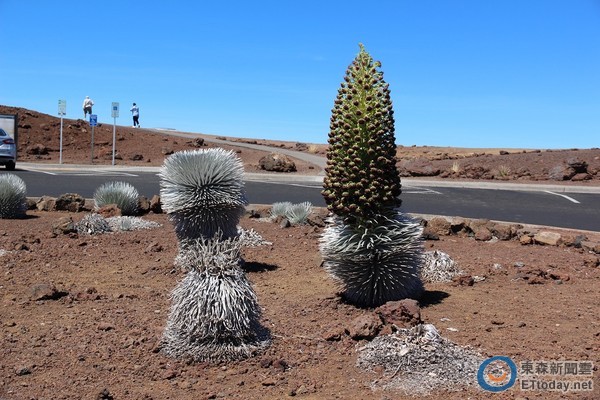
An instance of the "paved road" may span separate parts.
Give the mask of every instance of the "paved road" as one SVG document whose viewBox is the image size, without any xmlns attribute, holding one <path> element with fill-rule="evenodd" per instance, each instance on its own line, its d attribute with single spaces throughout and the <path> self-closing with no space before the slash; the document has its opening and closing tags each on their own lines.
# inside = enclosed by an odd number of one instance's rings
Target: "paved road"
<svg viewBox="0 0 600 400">
<path fill-rule="evenodd" d="M 480 183 L 458 183 L 459 187 L 447 182 L 435 182 L 403 179 L 402 209 L 409 213 L 457 216 L 516 222 L 596 231 L 600 231 L 600 188 L 570 188 L 568 193 L 564 193 L 564 187 L 544 185 L 529 186 L 525 185 L 491 185 Z M 27 183 L 28 196 L 35 197 L 45 195 L 54 196 L 74 192 L 89 198 L 102 183 L 110 181 L 123 181 L 131 183 L 143 195 L 149 197 L 159 193 L 158 167 L 141 170 L 124 167 L 67 167 L 20 164 L 16 173 Z M 294 202 L 309 201 L 316 206 L 325 206 L 320 192 L 321 188 L 320 177 L 283 177 L 285 182 L 281 181 L 282 176 L 247 174 L 246 190 L 250 202 L 256 204 L 271 204 L 278 201 L 290 201 Z"/>
</svg>

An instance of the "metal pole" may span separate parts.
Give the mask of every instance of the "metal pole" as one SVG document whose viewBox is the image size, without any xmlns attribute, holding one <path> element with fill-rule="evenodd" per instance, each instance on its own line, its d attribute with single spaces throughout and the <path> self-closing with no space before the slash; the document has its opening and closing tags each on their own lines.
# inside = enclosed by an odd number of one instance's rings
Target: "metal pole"
<svg viewBox="0 0 600 400">
<path fill-rule="evenodd" d="M 93 164 L 93 157 L 94 139 L 94 125 L 92 125 L 91 142 L 91 154 L 90 163 Z"/>
<path fill-rule="evenodd" d="M 115 163 L 115 152 L 116 134 L 116 117 L 114 117 L 113 130 L 113 137 L 112 156 L 112 164 L 114 167 Z"/>
<path fill-rule="evenodd" d="M 59 164 L 62 164 L 62 158 L 63 140 L 63 117 L 61 113 L 60 123 L 61 121 L 60 128 L 60 133 L 59 158 Z"/>
</svg>

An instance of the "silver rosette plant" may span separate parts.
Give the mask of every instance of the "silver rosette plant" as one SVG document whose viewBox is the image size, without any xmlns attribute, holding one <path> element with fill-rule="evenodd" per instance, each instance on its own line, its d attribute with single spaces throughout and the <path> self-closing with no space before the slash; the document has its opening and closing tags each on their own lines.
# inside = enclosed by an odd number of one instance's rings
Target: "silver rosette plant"
<svg viewBox="0 0 600 400">
<path fill-rule="evenodd" d="M 136 188 L 132 185 L 126 182 L 112 181 L 114 182 L 108 182 L 98 187 L 93 196 L 95 205 L 95 210 L 97 210 L 104 206 L 112 204 L 116 205 L 120 209 L 122 214 L 132 216 L 138 214 L 138 208 L 139 194 Z"/>
<path fill-rule="evenodd" d="M 5 174 L 0 174 L 0 219 L 11 219 L 23 217 L 26 213 L 27 208 L 26 185 L 24 181 L 18 176 L 14 174 L 7 173 Z"/>
<path fill-rule="evenodd" d="M 206 238 L 212 238 L 219 232 L 225 239 L 237 236 L 237 225 L 245 210 L 247 203 L 244 189 L 243 176 L 243 165 L 233 152 L 219 148 L 183 151 L 174 154 L 166 159 L 159 174 L 161 181 L 160 193 L 163 210 L 168 213 L 179 239 Z"/>
<path fill-rule="evenodd" d="M 163 338 L 162 351 L 168 355 L 179 358 L 188 357 L 195 361 L 219 362 L 237 360 L 252 356 L 270 344 L 269 332 L 259 324 L 260 310 L 255 292 L 241 267 L 242 260 L 240 254 L 242 239 L 239 235 L 238 224 L 247 204 L 243 181 L 243 165 L 233 152 L 216 148 L 180 152 L 172 155 L 165 162 L 161 170 L 161 198 L 163 206 L 174 226 L 179 242 L 179 252 L 175 262 L 176 266 L 189 272 L 172 293 L 172 305 Z"/>
<path fill-rule="evenodd" d="M 324 261 L 324 268 L 342 285 L 344 297 L 353 304 L 370 307 L 378 306 L 388 301 L 419 297 L 424 289 L 419 275 L 422 253 L 421 226 L 400 212 L 401 183 L 397 168 L 394 121 L 389 85 L 384 81 L 379 62 L 375 62 L 360 44 L 360 52 L 347 70 L 335 101 L 330 122 L 329 145 L 327 156 L 326 174 L 322 193 L 329 209 L 333 215 L 321 238 L 320 248 Z"/>
</svg>

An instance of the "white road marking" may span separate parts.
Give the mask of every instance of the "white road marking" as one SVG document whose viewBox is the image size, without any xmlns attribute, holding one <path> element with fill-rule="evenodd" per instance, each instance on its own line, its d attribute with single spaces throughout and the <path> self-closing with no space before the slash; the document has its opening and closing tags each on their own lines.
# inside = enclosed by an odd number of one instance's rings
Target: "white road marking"
<svg viewBox="0 0 600 400">
<path fill-rule="evenodd" d="M 95 171 L 65 171 L 51 172 L 39 169 L 40 170 L 31 170 L 36 172 L 50 175 L 73 176 L 125 176 L 136 177 L 139 175 L 128 173 L 123 172 L 103 171 L 99 170 Z"/>
<path fill-rule="evenodd" d="M 564 198 L 574 203 L 579 204 L 580 204 L 580 202 L 566 195 L 549 191 L 545 191 L 543 192 L 559 196 Z"/>
<path fill-rule="evenodd" d="M 411 188 L 408 190 L 403 189 L 401 193 L 414 194 L 437 194 L 441 195 L 443 193 L 427 188 L 420 187 L 414 186 L 404 186 L 404 188 Z"/>
</svg>

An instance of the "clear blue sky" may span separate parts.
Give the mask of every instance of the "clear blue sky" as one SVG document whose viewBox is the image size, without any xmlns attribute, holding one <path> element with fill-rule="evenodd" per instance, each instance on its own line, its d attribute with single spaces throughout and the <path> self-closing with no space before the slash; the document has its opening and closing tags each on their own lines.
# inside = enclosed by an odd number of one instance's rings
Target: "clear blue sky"
<svg viewBox="0 0 600 400">
<path fill-rule="evenodd" d="M 376 60 L 381 61 L 385 80 L 390 84 L 396 119 L 397 144 L 470 147 L 581 148 L 600 147 L 600 0 L 502 0 L 260 1 L 90 1 L 0 0 L 1 21 L 0 104 L 23 107 L 56 116 L 58 99 L 67 100 L 67 118 L 82 118 L 81 103 L 87 94 L 95 101 L 94 112 L 101 122 L 111 123 L 110 102 L 120 102 L 118 125 L 131 125 L 130 103 L 140 105 L 142 127 L 167 128 L 218 135 L 326 143 L 329 126 L 330 111 L 346 69 L 359 50 L 360 41 Z"/>
</svg>

